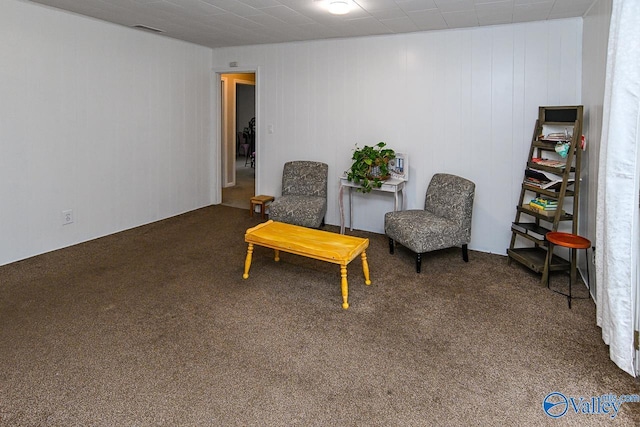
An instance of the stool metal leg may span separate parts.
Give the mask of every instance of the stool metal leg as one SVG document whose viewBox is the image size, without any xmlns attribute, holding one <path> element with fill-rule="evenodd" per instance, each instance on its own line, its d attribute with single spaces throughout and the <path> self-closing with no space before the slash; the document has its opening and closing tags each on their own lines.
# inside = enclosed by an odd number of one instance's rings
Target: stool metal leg
<svg viewBox="0 0 640 427">
<path fill-rule="evenodd" d="M 548 243 L 548 249 L 543 276 L 543 284 L 546 278 L 547 287 L 554 292 L 566 296 L 569 309 L 572 309 L 572 299 L 590 299 L 590 277 L 588 253 L 588 249 L 591 244 L 589 240 L 574 234 L 558 232 L 550 232 L 545 236 Z M 550 289 L 550 283 L 551 261 L 553 256 L 554 242 L 559 246 L 565 247 L 569 249 L 569 287 L 567 294 L 558 289 Z M 574 282 L 578 284 L 579 273 L 578 264 L 578 249 L 585 248 L 586 266 L 587 270 L 585 284 L 588 290 L 588 295 L 585 297 L 577 296 L 573 296 L 573 289 Z"/>
<path fill-rule="evenodd" d="M 572 283 L 576 275 L 577 266 L 576 265 L 576 260 L 575 249 L 571 248 L 570 251 L 571 259 L 572 264 L 570 274 L 569 289 L 568 302 L 568 306 L 570 310 L 571 308 L 572 290 Z"/>
<path fill-rule="evenodd" d="M 568 303 L 569 309 L 571 309 L 572 291 L 571 287 L 575 275 L 576 284 L 577 282 L 577 249 L 571 248 L 570 250 L 571 252 L 572 260 L 576 259 L 575 260 L 575 268 L 576 272 L 570 276 Z M 587 289 L 590 291 L 589 263 L 588 256 L 588 248 L 585 248 L 585 257 L 587 272 Z M 588 294 L 587 299 L 590 298 Z M 581 297 L 575 297 L 580 299 Z"/>
<path fill-rule="evenodd" d="M 578 283 L 577 280 L 577 263 L 576 266 L 576 271 L 575 275 L 570 273 L 569 290 L 568 294 L 563 293 L 557 290 L 553 289 L 551 290 L 562 295 L 566 296 L 568 300 L 568 306 L 570 310 L 572 306 L 572 299 L 576 298 L 579 299 L 588 299 L 590 298 L 589 294 L 587 297 L 573 297 L 572 292 L 572 287 L 574 280 Z M 590 292 L 590 276 L 588 254 L 588 248 L 585 248 L 585 252 L 587 273 L 586 287 Z M 577 250 L 571 247 L 570 252 L 570 256 L 573 257 L 575 251 L 577 256 Z M 550 290 L 550 280 L 549 282 L 550 273 L 547 277 L 547 286 Z M 547 254 L 550 255 L 551 251 Z M 549 248 L 551 249 L 552 244 Z"/>
<path fill-rule="evenodd" d="M 588 252 L 588 248 L 585 248 L 585 256 L 587 272 L 587 288 L 590 292 L 590 285 L 589 268 L 589 264 Z"/>
<path fill-rule="evenodd" d="M 548 243 L 547 257 L 544 269 L 544 274 L 546 274 L 546 278 L 547 288 L 550 289 L 550 267 L 553 254 L 553 243 L 549 242 Z"/>
</svg>

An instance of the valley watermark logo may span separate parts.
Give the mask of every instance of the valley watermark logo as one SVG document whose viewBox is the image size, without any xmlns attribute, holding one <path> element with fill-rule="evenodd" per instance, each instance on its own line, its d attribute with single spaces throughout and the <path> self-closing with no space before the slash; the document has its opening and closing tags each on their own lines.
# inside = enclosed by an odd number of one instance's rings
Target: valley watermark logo
<svg viewBox="0 0 640 427">
<path fill-rule="evenodd" d="M 612 419 L 616 417 L 623 403 L 631 402 L 636 403 L 640 402 L 640 396 L 635 394 L 627 395 L 604 394 L 600 396 L 586 397 L 568 397 L 562 393 L 558 392 L 552 392 L 545 397 L 542 403 L 543 410 L 547 416 L 555 419 L 563 417 L 568 413 L 595 415 L 604 415 L 608 416 Z"/>
</svg>

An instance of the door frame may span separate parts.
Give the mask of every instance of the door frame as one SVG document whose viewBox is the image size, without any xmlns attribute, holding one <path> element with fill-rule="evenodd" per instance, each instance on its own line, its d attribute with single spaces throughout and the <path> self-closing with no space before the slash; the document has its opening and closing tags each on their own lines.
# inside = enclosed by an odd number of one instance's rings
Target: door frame
<svg viewBox="0 0 640 427">
<path fill-rule="evenodd" d="M 236 135 L 238 127 L 237 120 L 237 105 L 238 107 L 237 98 L 237 86 L 240 84 L 254 86 L 254 90 L 255 92 L 256 82 L 254 81 L 235 79 L 234 82 L 234 91 L 235 95 L 233 101 L 233 105 L 231 109 L 233 115 L 234 135 Z M 231 182 L 235 185 L 236 181 L 236 169 L 234 166 L 233 171 L 233 178 Z M 254 104 L 254 116 L 256 115 L 255 106 L 255 101 Z"/>
<path fill-rule="evenodd" d="M 213 103 L 212 108 L 215 126 L 212 150 L 211 167 L 212 165 L 212 181 L 211 196 L 212 204 L 222 204 L 222 184 L 223 186 L 222 173 L 223 168 L 222 161 L 222 105 L 221 82 L 223 74 L 252 73 L 255 75 L 255 115 L 256 119 L 255 128 L 255 150 L 256 154 L 255 169 L 255 194 L 259 194 L 260 189 L 261 157 L 261 148 L 260 89 L 260 67 L 248 65 L 243 67 L 213 68 L 212 78 L 213 82 L 211 86 L 213 91 L 212 96 Z"/>
</svg>

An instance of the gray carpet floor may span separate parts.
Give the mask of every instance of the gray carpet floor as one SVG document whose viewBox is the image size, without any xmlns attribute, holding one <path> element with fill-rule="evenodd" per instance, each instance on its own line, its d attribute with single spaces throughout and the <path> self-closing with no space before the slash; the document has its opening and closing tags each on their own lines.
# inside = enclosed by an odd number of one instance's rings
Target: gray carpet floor
<svg viewBox="0 0 640 427">
<path fill-rule="evenodd" d="M 595 306 L 591 300 L 575 300 L 570 311 L 565 298 L 540 285 L 539 276 L 518 265 L 508 265 L 506 257 L 471 251 L 469 264 L 462 261 L 459 249 L 439 251 L 424 256 L 421 275 L 415 273 L 412 253 L 400 247 L 390 256 L 385 236 L 357 231 L 350 233 L 371 239 L 368 255 L 372 284 L 366 287 L 358 259 L 349 266 L 350 309 L 341 309 L 339 266 L 284 253 L 276 264 L 271 250 L 257 247 L 248 280 L 241 279 L 245 255 L 244 231 L 260 221 L 245 210 L 223 206 L 212 206 L 142 227 L 0 267 L 0 426 L 452 426 L 639 425 L 640 403 L 625 403 L 614 420 L 603 414 L 568 413 L 555 421 L 543 412 L 542 401 L 551 391 L 588 399 L 605 394 L 640 394 L 638 383 L 611 362 L 595 321 Z M 555 275 L 555 282 L 562 283 L 566 277 Z"/>
</svg>

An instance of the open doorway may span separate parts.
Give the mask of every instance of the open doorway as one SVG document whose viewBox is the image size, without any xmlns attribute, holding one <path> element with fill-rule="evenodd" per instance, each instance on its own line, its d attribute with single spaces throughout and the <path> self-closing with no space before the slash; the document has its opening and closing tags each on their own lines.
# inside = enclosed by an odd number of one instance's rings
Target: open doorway
<svg viewBox="0 0 640 427">
<path fill-rule="evenodd" d="M 255 195 L 255 146 L 256 142 L 255 133 L 255 116 L 256 112 L 255 91 L 255 73 L 226 73 L 221 75 L 222 102 L 221 115 L 221 148 L 222 160 L 221 164 L 222 180 L 222 204 L 245 209 L 249 209 L 249 199 Z"/>
</svg>

